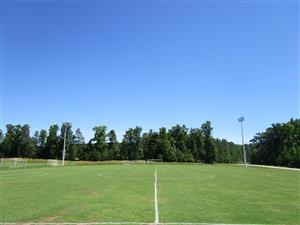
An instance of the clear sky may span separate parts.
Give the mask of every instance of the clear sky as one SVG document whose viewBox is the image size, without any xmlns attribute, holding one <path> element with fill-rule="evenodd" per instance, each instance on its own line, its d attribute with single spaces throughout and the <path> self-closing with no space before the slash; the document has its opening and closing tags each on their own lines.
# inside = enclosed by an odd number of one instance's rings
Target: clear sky
<svg viewBox="0 0 300 225">
<path fill-rule="evenodd" d="M 188 127 L 200 127 L 203 122 L 210 120 L 214 128 L 213 136 L 240 143 L 240 128 L 237 119 L 241 114 L 245 116 L 245 131 L 246 141 L 276 122 L 287 122 L 291 117 L 299 119 L 299 1 L 177 1 L 113 1 L 68 1 L 40 0 L 28 1 L 2 0 L 3 45 L 2 52 L 2 108 L 3 120 L 1 125 L 30 123 L 32 130 L 48 129 L 50 124 L 71 121 L 75 129 L 79 126 L 88 140 L 93 134 L 92 128 L 96 125 L 107 125 L 109 129 L 115 129 L 120 139 L 126 129 L 138 125 L 146 131 L 164 126 L 168 128 L 176 124 L 184 124 Z"/>
</svg>

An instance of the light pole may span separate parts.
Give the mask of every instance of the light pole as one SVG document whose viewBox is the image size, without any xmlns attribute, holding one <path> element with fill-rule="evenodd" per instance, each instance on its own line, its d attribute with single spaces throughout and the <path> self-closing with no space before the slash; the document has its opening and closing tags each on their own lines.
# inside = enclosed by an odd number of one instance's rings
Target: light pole
<svg viewBox="0 0 300 225">
<path fill-rule="evenodd" d="M 241 128 L 242 140 L 243 149 L 244 159 L 244 166 L 247 167 L 247 163 L 246 154 L 244 142 L 243 127 L 243 123 L 245 120 L 246 119 L 242 116 L 238 118 L 238 120 L 241 124 Z"/>
<path fill-rule="evenodd" d="M 65 153 L 66 141 L 66 136 L 67 128 L 71 127 L 71 123 L 65 122 L 64 124 L 63 122 L 64 128 L 64 141 L 63 145 L 62 158 L 62 165 L 64 166 Z"/>
</svg>

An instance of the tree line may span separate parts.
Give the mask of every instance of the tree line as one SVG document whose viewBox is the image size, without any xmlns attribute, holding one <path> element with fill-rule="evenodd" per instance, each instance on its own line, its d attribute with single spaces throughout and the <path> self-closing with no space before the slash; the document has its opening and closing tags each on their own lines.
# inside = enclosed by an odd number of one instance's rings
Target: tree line
<svg viewBox="0 0 300 225">
<path fill-rule="evenodd" d="M 65 159 L 70 160 L 89 160 L 93 161 L 102 160 L 135 160 L 158 159 L 169 162 L 203 162 L 207 163 L 222 162 L 239 162 L 242 158 L 241 146 L 235 144 L 226 140 L 214 139 L 212 136 L 212 129 L 211 122 L 207 121 L 199 128 L 193 128 L 189 129 L 184 125 L 177 125 L 168 130 L 163 127 L 157 131 L 151 130 L 142 134 L 142 127 L 131 128 L 126 131 L 121 142 L 118 142 L 115 130 L 107 130 L 107 126 L 97 126 L 93 128 L 94 134 L 93 138 L 86 143 L 83 135 L 79 128 L 73 132 L 72 127 L 69 123 L 64 123 L 60 128 L 57 124 L 51 125 L 48 131 L 44 130 L 36 131 L 31 137 L 30 132 L 30 127 L 28 124 L 22 125 L 17 125 L 7 124 L 5 134 L 0 130 L 0 157 L 20 157 L 33 158 L 56 159 L 61 159 L 64 142 L 64 134 L 66 138 L 65 145 L 66 152 Z"/>
<path fill-rule="evenodd" d="M 251 162 L 257 164 L 294 167 L 300 168 L 300 119 L 292 119 L 286 123 L 277 123 L 273 124 L 263 132 L 259 133 L 250 141 L 251 143 L 248 147 L 248 153 L 250 157 Z"/>
<path fill-rule="evenodd" d="M 66 153 L 65 158 L 68 160 L 88 160 L 92 161 L 103 160 L 136 160 L 159 159 L 168 162 L 238 163 L 243 161 L 243 155 L 242 146 L 235 144 L 224 139 L 216 139 L 212 137 L 212 127 L 210 121 L 206 121 L 200 128 L 188 128 L 184 125 L 176 125 L 169 129 L 162 127 L 158 131 L 150 130 L 144 134 L 141 127 L 137 127 L 128 129 L 123 136 L 123 138 L 119 143 L 115 130 L 108 130 L 106 126 L 97 126 L 93 128 L 94 134 L 93 138 L 87 142 L 79 128 L 73 132 L 72 127 L 65 122 L 60 128 L 57 124 L 51 125 L 48 131 L 44 130 L 36 131 L 31 137 L 29 124 L 17 125 L 7 124 L 5 133 L 0 130 L 0 157 L 19 157 L 53 159 L 61 159 L 64 142 L 64 133 L 66 137 Z M 286 123 L 277 123 L 266 129 L 266 131 L 258 134 L 254 137 L 246 147 L 247 156 L 248 162 L 255 164 L 275 165 L 282 166 L 296 167 L 300 168 L 300 119 L 292 119 Z"/>
</svg>

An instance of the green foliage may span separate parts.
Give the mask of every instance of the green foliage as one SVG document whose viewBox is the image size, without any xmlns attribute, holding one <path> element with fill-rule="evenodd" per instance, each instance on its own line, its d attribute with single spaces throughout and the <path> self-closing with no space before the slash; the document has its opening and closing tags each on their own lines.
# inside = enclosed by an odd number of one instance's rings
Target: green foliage
<svg viewBox="0 0 300 225">
<path fill-rule="evenodd" d="M 74 141 L 74 136 L 72 131 L 72 127 L 70 123 L 63 123 L 61 127 L 60 135 L 59 139 L 59 143 L 58 156 L 60 151 L 61 152 L 62 152 L 64 144 L 64 138 L 66 138 L 65 143 L 65 159 L 70 160 L 74 160 L 76 157 L 76 148 L 73 147 Z"/>
<path fill-rule="evenodd" d="M 201 150 L 202 146 L 201 147 L 202 138 L 202 136 L 200 140 L 196 140 L 194 139 L 198 136 L 196 135 L 195 134 L 195 130 L 191 129 L 192 133 L 188 133 L 189 129 L 184 125 L 180 126 L 181 125 L 176 125 L 169 130 L 170 140 L 171 145 L 172 145 L 175 150 L 174 154 L 177 162 L 192 162 L 196 159 L 193 154 L 197 154 L 202 151 Z"/>
<path fill-rule="evenodd" d="M 21 126 L 19 125 L 13 126 L 15 125 L 7 124 L 6 126 L 6 130 L 7 130 L 3 141 L 2 144 L 3 152 L 5 156 L 8 155 L 11 157 L 17 157 L 20 149 L 20 134 Z"/>
<path fill-rule="evenodd" d="M 173 138 L 175 146 L 176 151 L 184 154 L 189 153 L 186 145 L 188 137 L 188 127 L 187 129 L 185 125 L 179 126 L 181 125 L 177 125 L 173 127 L 169 130 L 169 133 L 172 138 Z"/>
<path fill-rule="evenodd" d="M 0 157 L 21 157 L 55 159 L 61 159 L 64 139 L 64 132 L 66 126 L 66 159 L 71 160 L 118 160 L 122 159 L 126 160 L 161 159 L 167 162 L 183 162 L 228 163 L 237 163 L 243 161 L 243 155 L 242 146 L 235 144 L 224 139 L 214 139 L 212 136 L 212 128 L 210 120 L 202 124 L 201 128 L 193 128 L 189 129 L 184 125 L 177 125 L 168 130 L 164 127 L 160 128 L 158 132 L 151 130 L 141 136 L 142 128 L 140 127 L 131 128 L 126 131 L 121 143 L 118 142 L 115 130 L 112 130 L 107 133 L 107 126 L 98 126 L 94 127 L 94 136 L 86 145 L 82 132 L 78 128 L 73 135 L 71 125 L 62 124 L 60 132 L 57 124 L 50 126 L 48 134 L 46 130 L 36 131 L 32 137 L 30 135 L 30 127 L 26 124 L 22 126 L 18 125 L 7 124 L 5 135 L 0 129 Z M 288 123 L 281 123 L 274 124 L 264 132 L 257 134 L 246 147 L 247 158 L 251 163 L 295 167 L 300 167 L 300 119 L 295 120 L 291 119 Z"/>
<path fill-rule="evenodd" d="M 171 139 L 170 135 L 168 134 L 166 128 L 162 127 L 164 128 L 160 128 L 157 143 L 158 141 L 158 151 L 161 156 L 162 154 L 163 160 L 163 161 L 172 162 L 176 161 L 176 152 L 174 147 L 171 143 L 170 139 Z"/>
<path fill-rule="evenodd" d="M 0 143 L 1 145 L 4 140 L 4 134 L 2 130 L 0 128 Z"/>
<path fill-rule="evenodd" d="M 202 134 L 200 129 L 196 128 L 197 129 L 190 129 L 190 131 L 187 142 L 187 146 L 190 150 L 195 160 L 200 160 L 204 159 L 205 155 L 204 142 L 204 138 Z"/>
<path fill-rule="evenodd" d="M 34 156 L 35 152 L 35 148 L 33 139 L 30 136 L 30 129 L 29 125 L 26 124 L 22 126 L 20 125 L 13 125 L 9 124 L 7 126 L 6 125 L 7 131 L 3 139 L 3 135 L 2 137 L 2 153 L 4 156 L 8 155 L 11 157 L 30 157 Z"/>
<path fill-rule="evenodd" d="M 27 157 L 31 158 L 35 157 L 36 153 L 36 149 L 34 143 L 34 142 L 30 135 L 30 129 L 29 125 L 26 124 L 21 127 L 21 133 L 20 138 L 21 136 L 20 145 L 20 150 L 19 155 L 22 157 L 29 158 Z"/>
<path fill-rule="evenodd" d="M 49 129 L 49 134 L 47 137 L 46 144 L 44 149 L 42 149 L 41 156 L 43 158 L 50 159 L 52 158 L 57 159 L 61 159 L 61 151 L 59 151 L 60 144 L 59 146 L 60 140 L 58 136 L 58 132 L 59 128 L 58 125 L 54 124 L 55 125 L 51 125 Z"/>
<path fill-rule="evenodd" d="M 93 128 L 94 133 L 95 131 L 94 137 L 89 143 L 89 151 L 90 153 L 89 160 L 94 160 L 92 161 L 100 160 L 104 160 L 108 158 L 107 156 L 107 152 L 106 133 L 107 127 L 105 126 L 97 126 Z"/>
<path fill-rule="evenodd" d="M 162 156 L 162 155 L 159 148 L 158 143 L 158 134 L 157 132 L 153 132 L 153 130 L 148 131 L 150 132 L 144 134 L 142 140 L 143 140 L 143 144 L 144 156 L 146 159 L 156 159 Z"/>
<path fill-rule="evenodd" d="M 269 128 L 267 128 L 265 132 L 259 133 L 251 140 L 253 146 L 250 153 L 250 158 L 251 162 L 260 164 L 273 165 L 283 166 L 296 167 L 300 168 L 300 119 L 292 119 L 286 123 L 278 123 L 274 124 Z"/>
<path fill-rule="evenodd" d="M 85 139 L 80 129 L 78 127 L 75 132 L 74 138 L 73 140 L 73 144 L 83 144 L 85 143 Z"/>
<path fill-rule="evenodd" d="M 73 151 L 73 155 L 74 159 L 87 160 L 87 156 L 86 151 L 87 148 L 85 144 L 85 139 L 82 133 L 79 128 L 77 130 L 76 128 L 75 134 L 73 138 L 73 146 L 72 144 Z"/>
<path fill-rule="evenodd" d="M 220 140 L 221 139 L 216 139 L 215 142 L 217 153 L 217 162 L 223 163 L 221 162 L 228 163 L 234 163 L 238 162 L 243 161 L 243 155 L 242 146 L 238 145 L 235 144 L 224 139 Z"/>
<path fill-rule="evenodd" d="M 114 130 L 112 130 L 107 134 L 108 142 L 108 158 L 109 160 L 113 160 L 113 159 L 117 160 L 121 159 L 120 150 L 119 144 L 118 143 L 116 134 Z"/>
<path fill-rule="evenodd" d="M 4 140 L 4 134 L 2 130 L 0 128 L 0 158 L 1 158 L 5 156 L 4 153 L 3 144 L 2 144 Z"/>
<path fill-rule="evenodd" d="M 212 163 L 216 162 L 217 156 L 215 144 L 214 140 L 211 135 L 212 130 L 211 123 L 212 122 L 208 121 L 202 125 L 201 128 L 202 133 L 204 137 L 204 144 L 205 154 L 204 161 L 207 163 Z"/>
<path fill-rule="evenodd" d="M 141 133 L 142 129 L 141 127 L 137 127 L 135 128 L 131 128 L 125 132 L 125 134 L 123 140 L 121 144 L 121 157 L 122 159 L 135 160 L 140 160 L 144 158 L 143 155 L 142 140 Z"/>
<path fill-rule="evenodd" d="M 43 158 L 43 155 L 46 150 L 47 136 L 47 131 L 42 129 L 39 133 L 39 135 L 37 141 L 37 158 Z"/>
</svg>

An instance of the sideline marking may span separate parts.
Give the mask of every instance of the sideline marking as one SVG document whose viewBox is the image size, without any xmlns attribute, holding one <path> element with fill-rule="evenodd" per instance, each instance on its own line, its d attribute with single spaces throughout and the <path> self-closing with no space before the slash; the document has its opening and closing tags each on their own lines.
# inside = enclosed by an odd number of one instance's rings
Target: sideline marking
<svg viewBox="0 0 300 225">
<path fill-rule="evenodd" d="M 40 223 L 34 222 L 36 223 L 0 223 L 0 225 L 17 225 L 21 224 L 26 225 L 112 225 L 116 224 L 116 225 L 120 224 L 125 225 L 129 224 L 140 225 L 149 225 L 149 223 L 143 222 L 94 222 L 82 223 L 84 222 L 79 223 L 69 222 L 71 223 L 66 222 L 62 223 Z"/>
<path fill-rule="evenodd" d="M 155 169 L 155 176 L 154 174 L 155 178 L 154 187 L 155 193 L 154 197 L 155 209 L 155 219 L 154 224 L 159 224 L 159 221 L 158 208 L 157 192 L 157 169 Z"/>
<path fill-rule="evenodd" d="M 300 171 L 300 169 L 296 168 L 283 167 L 277 166 L 271 166 L 263 165 L 249 164 L 249 166 L 254 167 L 268 168 L 275 169 L 287 170 L 294 171 Z"/>
<path fill-rule="evenodd" d="M 251 164 L 247 164 L 247 166 L 254 167 L 268 168 L 273 169 L 289 170 L 294 171 L 300 171 L 300 169 L 298 168 L 283 167 L 279 166 L 271 166 L 265 165 Z M 244 166 L 244 164 L 235 164 L 239 166 Z"/>
<path fill-rule="evenodd" d="M 21 225 L 19 224 L 28 225 L 115 225 L 125 225 L 129 224 L 138 225 L 151 225 L 151 223 L 147 222 L 92 222 L 82 223 L 84 222 L 76 223 L 72 222 L 68 223 L 67 222 L 63 223 L 40 223 L 34 222 L 36 223 L 0 223 L 0 225 Z M 240 224 L 222 223 L 192 223 L 184 222 L 180 223 L 174 222 L 164 222 L 162 223 L 158 223 L 158 225 L 281 225 L 279 224 Z"/>
</svg>

